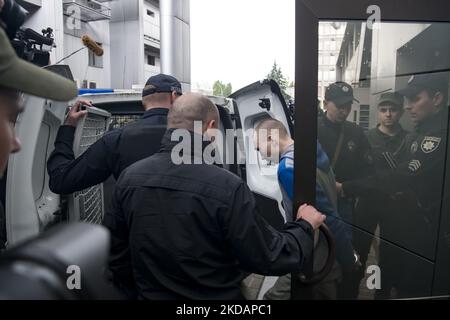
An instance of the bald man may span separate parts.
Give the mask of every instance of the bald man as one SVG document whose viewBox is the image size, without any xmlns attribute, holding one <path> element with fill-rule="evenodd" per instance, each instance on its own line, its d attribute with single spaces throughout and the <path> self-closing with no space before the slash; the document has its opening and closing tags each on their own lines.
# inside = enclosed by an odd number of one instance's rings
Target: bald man
<svg viewBox="0 0 450 320">
<path fill-rule="evenodd" d="M 124 171 L 117 183 L 113 201 L 113 210 L 105 215 L 105 225 L 110 229 L 112 236 L 112 259 L 110 265 L 115 284 L 121 289 L 130 279 L 134 279 L 138 299 L 244 299 L 240 289 L 241 281 L 251 272 L 266 275 L 280 275 L 301 270 L 304 260 L 311 256 L 313 244 L 312 231 L 320 226 L 325 217 L 310 206 L 300 207 L 295 220 L 289 223 L 279 232 L 270 227 L 258 214 L 253 195 L 247 186 L 240 178 L 225 170 L 214 165 L 206 164 L 203 158 L 203 152 L 211 143 L 207 141 L 197 147 L 189 148 L 195 139 L 206 140 L 219 125 L 219 114 L 215 105 L 205 96 L 198 94 L 187 94 L 177 99 L 168 115 L 168 129 L 162 141 L 162 148 L 158 153 L 134 164 Z"/>
</svg>

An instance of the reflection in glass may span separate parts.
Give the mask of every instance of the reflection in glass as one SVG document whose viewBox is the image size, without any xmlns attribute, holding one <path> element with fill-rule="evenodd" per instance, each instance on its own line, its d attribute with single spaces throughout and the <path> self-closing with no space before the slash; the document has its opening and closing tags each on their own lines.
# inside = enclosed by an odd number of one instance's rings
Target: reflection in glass
<svg viewBox="0 0 450 320">
<path fill-rule="evenodd" d="M 343 268 L 342 281 L 338 289 L 338 299 L 380 299 L 430 296 L 439 223 L 441 216 L 440 210 L 443 193 L 444 165 L 448 132 L 448 102 L 450 59 L 450 24 L 383 23 L 376 29 L 369 29 L 364 22 L 339 23 L 339 28 L 330 28 L 335 24 L 323 21 L 319 30 L 321 47 L 319 51 L 319 75 L 318 92 L 325 114 L 319 118 L 318 138 L 330 161 L 334 171 L 340 195 L 338 202 L 338 213 L 348 229 L 353 247 L 359 255 L 363 268 Z M 333 37 L 337 52 L 331 52 L 334 46 L 326 44 Z M 335 68 L 330 77 L 329 63 L 331 58 Z"/>
</svg>

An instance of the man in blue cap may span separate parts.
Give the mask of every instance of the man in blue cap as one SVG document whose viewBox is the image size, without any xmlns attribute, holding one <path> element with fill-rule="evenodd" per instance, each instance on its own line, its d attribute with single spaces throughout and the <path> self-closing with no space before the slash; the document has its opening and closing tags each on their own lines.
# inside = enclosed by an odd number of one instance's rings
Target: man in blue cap
<svg viewBox="0 0 450 320">
<path fill-rule="evenodd" d="M 48 173 L 50 178 L 49 185 L 52 191 L 59 194 L 67 194 L 87 188 L 103 182 L 113 175 L 116 180 L 125 168 L 137 161 L 152 155 L 159 150 L 160 143 L 167 126 L 167 115 L 174 102 L 182 93 L 182 88 L 180 82 L 172 76 L 161 74 L 149 78 L 143 90 L 142 101 L 145 111 L 141 119 L 121 129 L 114 130 L 106 134 L 86 150 L 82 155 L 75 159 L 73 148 L 73 144 L 76 127 L 79 120 L 88 112 L 80 109 L 81 105 L 92 106 L 91 102 L 80 99 L 74 104 L 69 112 L 64 124 L 59 129 L 55 142 L 55 148 L 48 161 L 47 165 Z"/>
</svg>

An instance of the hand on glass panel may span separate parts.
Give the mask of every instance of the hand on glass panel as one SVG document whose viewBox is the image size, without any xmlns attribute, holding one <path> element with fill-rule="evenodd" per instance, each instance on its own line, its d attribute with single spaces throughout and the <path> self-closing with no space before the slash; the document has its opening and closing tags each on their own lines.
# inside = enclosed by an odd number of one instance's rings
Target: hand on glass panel
<svg viewBox="0 0 450 320">
<path fill-rule="evenodd" d="M 314 230 L 318 229 L 322 224 L 324 221 L 326 217 L 312 206 L 304 204 L 304 205 L 300 206 L 300 207 L 297 212 L 297 219 L 302 219 L 310 223 Z"/>
</svg>

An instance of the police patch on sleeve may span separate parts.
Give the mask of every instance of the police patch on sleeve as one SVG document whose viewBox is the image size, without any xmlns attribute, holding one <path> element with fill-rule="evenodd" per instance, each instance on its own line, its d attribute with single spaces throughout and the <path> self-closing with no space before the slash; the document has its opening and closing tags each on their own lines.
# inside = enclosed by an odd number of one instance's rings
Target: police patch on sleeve
<svg viewBox="0 0 450 320">
<path fill-rule="evenodd" d="M 431 153 L 435 151 L 439 146 L 442 138 L 438 137 L 426 136 L 423 140 L 421 144 L 421 150 L 425 153 Z"/>
<path fill-rule="evenodd" d="M 408 168 L 409 170 L 413 172 L 417 172 L 420 168 L 421 166 L 421 162 L 418 160 L 413 160 L 409 163 Z"/>
</svg>

